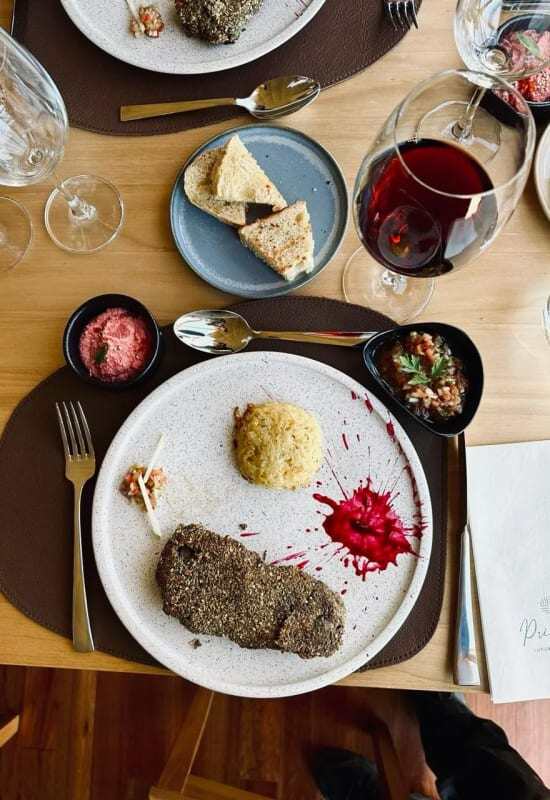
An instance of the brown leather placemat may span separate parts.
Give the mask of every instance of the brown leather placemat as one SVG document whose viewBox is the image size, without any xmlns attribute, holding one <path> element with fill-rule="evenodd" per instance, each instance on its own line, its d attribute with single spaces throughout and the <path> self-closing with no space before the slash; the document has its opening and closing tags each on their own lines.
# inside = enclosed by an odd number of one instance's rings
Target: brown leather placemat
<svg viewBox="0 0 550 800">
<path fill-rule="evenodd" d="M 121 123 L 118 118 L 120 105 L 215 97 L 243 97 L 265 79 L 281 75 L 306 75 L 319 80 L 324 89 L 359 72 L 381 57 L 403 38 L 404 30 L 395 31 L 384 12 L 384 0 L 328 0 L 310 23 L 288 42 L 271 53 L 249 64 L 226 71 L 196 76 L 179 76 L 154 73 L 125 64 L 97 48 L 75 27 L 58 0 L 16 0 L 14 34 L 41 62 L 56 82 L 64 98 L 72 125 L 96 132 L 123 135 L 144 135 L 177 132 L 232 118 L 244 112 L 234 108 L 217 108 L 148 120 Z"/>
<path fill-rule="evenodd" d="M 84 383 L 65 366 L 36 387 L 16 408 L 0 439 L 0 481 L 3 491 L 0 506 L 0 590 L 25 614 L 55 632 L 71 638 L 72 548 L 73 513 L 72 486 L 65 480 L 63 455 L 53 405 L 56 400 L 80 399 L 85 409 L 93 435 L 99 465 L 117 430 L 137 404 L 159 384 L 182 369 L 208 358 L 179 344 L 168 327 L 165 331 L 166 349 L 159 371 L 144 386 L 116 394 Z M 442 600 L 446 538 L 446 443 L 408 420 L 400 419 L 414 443 L 425 469 L 431 493 L 434 519 L 433 549 L 426 581 L 416 604 L 401 630 L 368 666 L 373 667 L 400 662 L 414 655 L 428 642 L 438 622 Z M 291 297 L 242 303 L 235 307 L 258 329 L 383 329 L 392 323 L 388 319 L 364 308 L 321 298 Z M 86 580 L 93 633 L 97 649 L 143 663 L 155 663 L 123 627 L 111 607 L 100 582 L 92 552 L 90 523 L 93 483 L 86 486 L 83 505 L 83 537 Z M 251 343 L 250 349 L 278 350 L 307 356 L 337 367 L 375 392 L 375 388 L 362 362 L 361 350 L 315 345 L 263 341 Z"/>
</svg>

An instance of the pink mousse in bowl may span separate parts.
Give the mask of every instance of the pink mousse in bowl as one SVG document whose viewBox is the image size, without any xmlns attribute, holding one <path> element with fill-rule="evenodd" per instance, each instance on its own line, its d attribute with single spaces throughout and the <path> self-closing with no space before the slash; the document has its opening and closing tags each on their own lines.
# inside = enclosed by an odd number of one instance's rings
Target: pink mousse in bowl
<svg viewBox="0 0 550 800">
<path fill-rule="evenodd" d="M 88 323 L 81 333 L 79 343 L 79 353 L 82 361 L 90 376 L 106 382 L 128 381 L 142 371 L 151 357 L 153 346 L 151 333 L 145 320 L 122 308 L 108 308 Z"/>
</svg>

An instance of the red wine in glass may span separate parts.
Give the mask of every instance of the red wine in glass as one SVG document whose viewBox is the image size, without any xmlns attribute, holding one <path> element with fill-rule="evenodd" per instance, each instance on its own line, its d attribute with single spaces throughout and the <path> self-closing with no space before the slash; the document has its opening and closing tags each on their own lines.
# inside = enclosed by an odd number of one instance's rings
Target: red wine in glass
<svg viewBox="0 0 550 800">
<path fill-rule="evenodd" d="M 473 258 L 489 240 L 497 222 L 497 204 L 494 194 L 478 196 L 494 189 L 486 170 L 468 153 L 451 143 L 429 139 L 421 139 L 398 145 L 401 157 L 395 149 L 386 152 L 371 165 L 366 183 L 357 198 L 359 224 L 364 244 L 370 253 L 384 266 L 394 272 L 413 277 L 432 277 L 457 269 Z"/>
</svg>

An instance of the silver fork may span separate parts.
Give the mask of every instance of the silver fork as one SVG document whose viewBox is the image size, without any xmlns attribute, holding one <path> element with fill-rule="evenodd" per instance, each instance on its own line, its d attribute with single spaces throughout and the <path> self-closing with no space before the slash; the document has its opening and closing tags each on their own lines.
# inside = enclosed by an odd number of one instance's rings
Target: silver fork
<svg viewBox="0 0 550 800">
<path fill-rule="evenodd" d="M 82 652 L 94 651 L 94 646 L 89 618 L 85 586 L 82 550 L 81 521 L 81 499 L 83 487 L 95 472 L 95 455 L 89 427 L 80 402 L 63 402 L 55 404 L 65 457 L 65 477 L 74 485 L 74 532 L 72 622 L 73 644 L 76 650 Z"/>
<path fill-rule="evenodd" d="M 418 30 L 418 22 L 416 10 L 416 0 L 385 0 L 387 14 L 388 14 L 395 29 L 402 28 L 410 29 L 413 24 Z"/>
</svg>

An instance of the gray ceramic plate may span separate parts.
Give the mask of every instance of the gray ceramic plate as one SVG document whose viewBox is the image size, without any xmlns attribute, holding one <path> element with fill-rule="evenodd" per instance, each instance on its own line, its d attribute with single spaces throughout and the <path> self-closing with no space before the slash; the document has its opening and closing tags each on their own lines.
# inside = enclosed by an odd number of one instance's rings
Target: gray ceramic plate
<svg viewBox="0 0 550 800">
<path fill-rule="evenodd" d="M 172 231 L 175 243 L 184 260 L 200 277 L 216 288 L 233 295 L 255 299 L 284 295 L 304 285 L 313 279 L 326 267 L 337 251 L 344 235 L 348 217 L 348 194 L 344 178 L 339 167 L 333 158 L 321 145 L 298 131 L 283 127 L 257 124 L 232 129 L 208 141 L 191 155 L 178 176 L 171 196 L 170 213 Z M 184 173 L 187 166 L 205 150 L 222 146 L 236 132 L 261 166 L 278 187 L 289 203 L 302 199 L 306 201 L 311 218 L 315 242 L 314 269 L 310 274 L 300 276 L 292 282 L 286 282 L 241 244 L 235 229 L 218 221 L 189 202 L 184 191 Z"/>
</svg>

